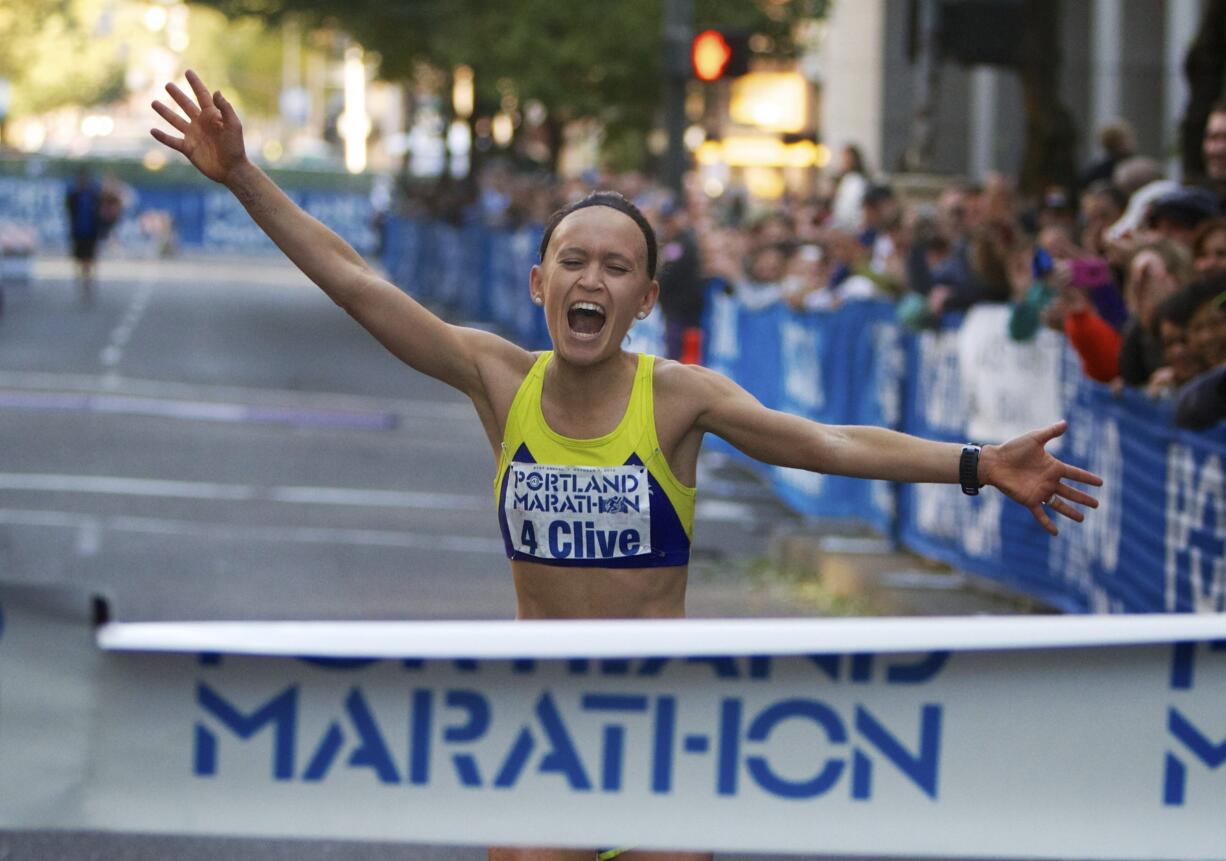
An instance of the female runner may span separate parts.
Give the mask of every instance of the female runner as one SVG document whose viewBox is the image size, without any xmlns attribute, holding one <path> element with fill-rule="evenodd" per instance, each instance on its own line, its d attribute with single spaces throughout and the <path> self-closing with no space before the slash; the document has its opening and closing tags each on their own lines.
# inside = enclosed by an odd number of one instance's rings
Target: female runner
<svg viewBox="0 0 1226 861">
<path fill-rule="evenodd" d="M 825 473 L 902 482 L 961 482 L 968 491 L 990 484 L 1023 506 L 1054 536 L 1053 512 L 1080 522 L 1084 515 L 1074 504 L 1096 508 L 1097 500 L 1065 482 L 1102 485 L 1098 476 L 1062 463 L 1045 451 L 1044 445 L 1065 431 L 1063 422 L 981 450 L 934 442 L 875 427 L 828 426 L 765 408 L 735 383 L 705 368 L 625 352 L 621 347 L 632 323 L 650 313 L 658 297 L 655 236 L 640 212 L 617 194 L 598 193 L 555 213 L 546 226 L 539 263 L 529 272 L 530 299 L 543 308 L 554 350 L 535 354 L 491 333 L 447 324 L 372 270 L 348 244 L 296 206 L 245 154 L 241 124 L 231 104 L 188 71 L 194 100 L 173 83 L 165 88 L 182 113 L 156 100 L 152 107 L 179 135 L 153 129 L 155 139 L 186 156 L 202 174 L 230 189 L 260 227 L 313 282 L 404 363 L 465 393 L 475 406 L 498 464 L 494 491 L 522 619 L 683 617 L 698 456 L 704 434 L 714 433 L 761 462 Z M 494 848 L 490 859 L 591 860 L 593 851 Z M 602 858 L 620 855 L 622 861 L 698 861 L 711 855 L 597 849 Z"/>
</svg>

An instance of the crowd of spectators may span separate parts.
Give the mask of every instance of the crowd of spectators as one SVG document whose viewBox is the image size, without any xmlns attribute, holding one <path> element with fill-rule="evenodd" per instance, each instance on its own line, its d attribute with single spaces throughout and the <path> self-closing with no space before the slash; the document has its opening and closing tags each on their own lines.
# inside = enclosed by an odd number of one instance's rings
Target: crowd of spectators
<svg viewBox="0 0 1226 861">
<path fill-rule="evenodd" d="M 1118 389 L 1127 386 L 1175 401 L 1178 425 L 1205 428 L 1226 417 L 1226 103 L 1212 110 L 1204 135 L 1205 184 L 1184 185 L 1167 178 L 1161 163 L 1138 154 L 1129 127 L 1117 123 L 1099 132 L 1102 157 L 1086 167 L 1074 187 L 1049 187 L 1036 201 L 1019 195 L 1009 179 L 996 175 L 981 183 L 952 181 L 921 195 L 872 175 L 855 146 L 843 149 L 835 169 L 812 196 L 782 199 L 765 209 L 732 192 L 713 199 L 695 185 L 674 197 L 639 173 L 590 175 L 566 181 L 516 173 L 498 164 L 484 171 L 470 192 L 445 191 L 428 204 L 436 217 L 455 217 L 469 203 L 491 226 L 543 222 L 553 209 L 596 188 L 612 188 L 639 204 L 659 234 L 661 299 L 669 355 L 686 356 L 687 334 L 700 325 L 707 291 L 723 288 L 754 309 L 781 301 L 798 310 L 830 310 L 850 301 L 885 298 L 896 302 L 899 323 L 913 329 L 939 326 L 943 316 L 984 302 L 1012 305 L 1008 337 L 1026 342 L 1045 327 L 1063 334 L 1079 356 L 1087 377 Z"/>
</svg>

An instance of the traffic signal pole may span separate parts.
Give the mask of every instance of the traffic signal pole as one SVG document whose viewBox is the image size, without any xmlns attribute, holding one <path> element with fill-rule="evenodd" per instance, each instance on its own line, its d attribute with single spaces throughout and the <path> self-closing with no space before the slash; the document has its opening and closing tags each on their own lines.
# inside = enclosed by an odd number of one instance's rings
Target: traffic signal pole
<svg viewBox="0 0 1226 861">
<path fill-rule="evenodd" d="M 664 118 L 668 141 L 663 170 L 664 185 L 680 195 L 688 158 L 684 143 L 686 86 L 690 76 L 693 4 L 691 0 L 666 0 L 664 22 Z"/>
</svg>

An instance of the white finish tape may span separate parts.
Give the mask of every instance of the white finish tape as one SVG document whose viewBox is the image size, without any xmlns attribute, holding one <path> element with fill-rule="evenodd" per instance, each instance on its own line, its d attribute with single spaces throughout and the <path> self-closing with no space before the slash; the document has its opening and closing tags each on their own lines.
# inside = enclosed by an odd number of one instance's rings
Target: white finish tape
<svg viewBox="0 0 1226 861">
<path fill-rule="evenodd" d="M 111 623 L 99 629 L 98 642 L 103 649 L 117 650 L 274 655 L 325 654 L 342 657 L 500 658 L 647 657 L 662 655 L 799 655 L 825 653 L 1040 649 L 1151 644 L 1226 638 L 1226 615 L 1153 615 L 1121 616 L 1039 616 L 924 618 L 685 620 L 607 620 L 480 622 L 227 622 Z"/>
</svg>

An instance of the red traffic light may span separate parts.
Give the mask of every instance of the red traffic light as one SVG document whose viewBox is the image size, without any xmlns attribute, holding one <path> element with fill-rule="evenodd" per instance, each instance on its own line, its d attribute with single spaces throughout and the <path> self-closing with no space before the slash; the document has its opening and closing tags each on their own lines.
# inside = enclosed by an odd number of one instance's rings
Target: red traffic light
<svg viewBox="0 0 1226 861">
<path fill-rule="evenodd" d="M 709 82 L 719 79 L 723 74 L 732 56 L 732 49 L 721 32 L 714 30 L 707 30 L 697 35 L 692 41 L 692 59 L 694 71 L 698 79 Z"/>
</svg>

